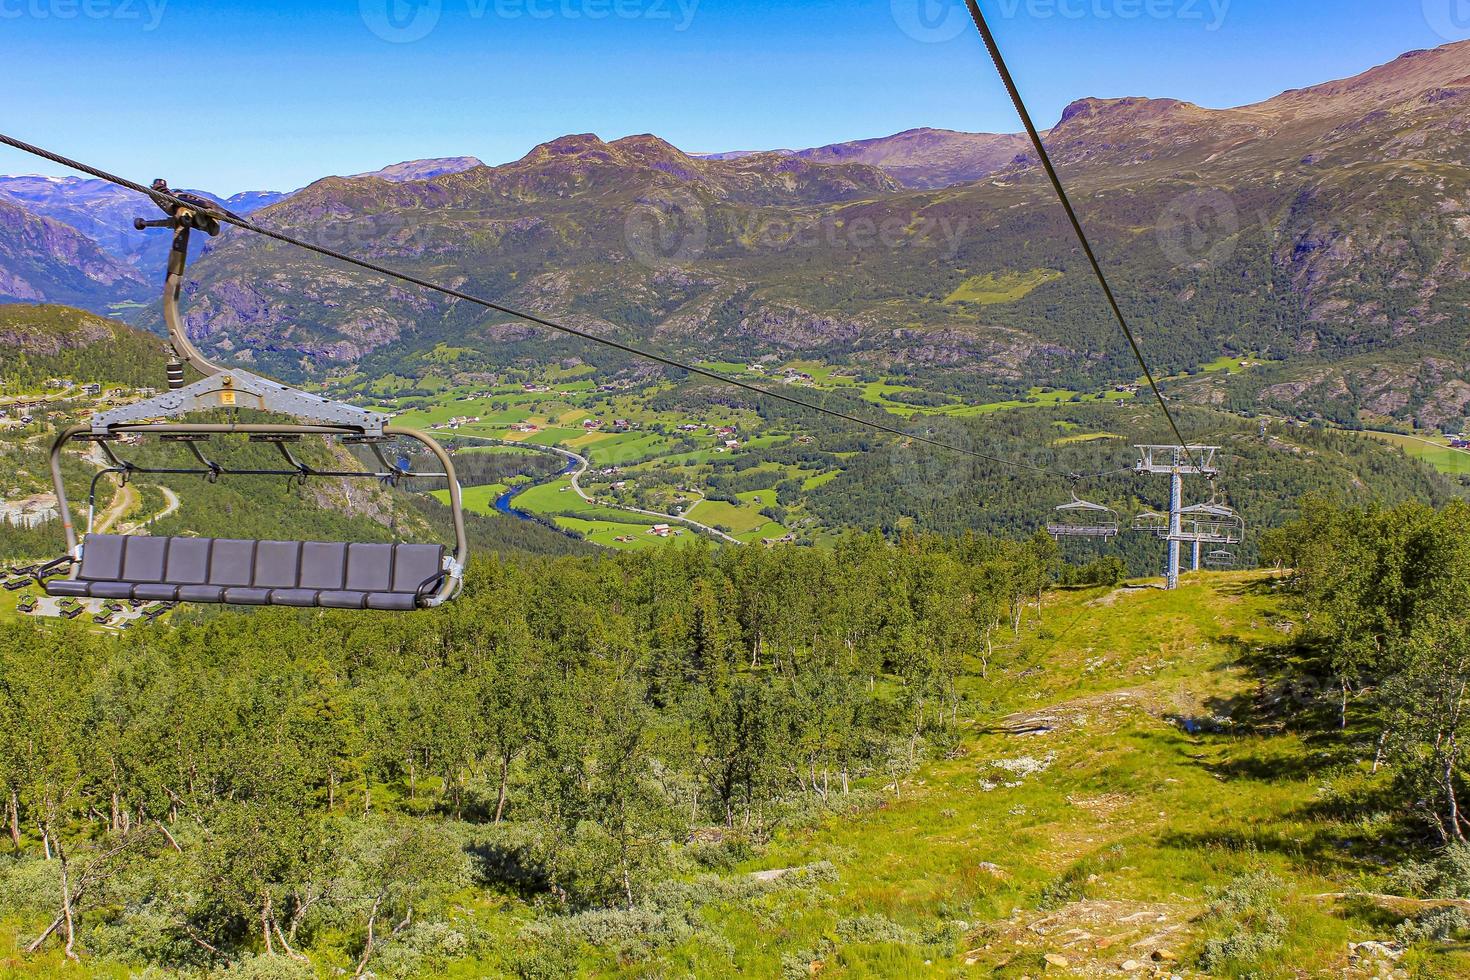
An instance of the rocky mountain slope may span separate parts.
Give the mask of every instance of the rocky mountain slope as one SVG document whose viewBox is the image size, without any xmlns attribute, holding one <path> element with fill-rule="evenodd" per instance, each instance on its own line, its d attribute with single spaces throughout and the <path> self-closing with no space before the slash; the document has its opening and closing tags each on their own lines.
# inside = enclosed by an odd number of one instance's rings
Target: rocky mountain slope
<svg viewBox="0 0 1470 980">
<path fill-rule="evenodd" d="M 838 143 L 803 150 L 737 151 L 697 154 L 701 159 L 718 160 L 741 159 L 767 152 L 823 163 L 861 163 L 881 168 L 910 188 L 933 189 L 982 179 L 1006 167 L 1031 147 L 1024 134 L 995 134 L 967 133 L 931 128 L 917 128 L 891 136 Z"/>
<path fill-rule="evenodd" d="M 106 253 L 95 241 L 70 226 L 33 213 L 0 196 L 0 301 L 57 302 L 87 306 L 138 299 L 144 294 L 146 279 L 131 267 Z"/>
<path fill-rule="evenodd" d="M 115 259 L 142 268 L 151 279 L 167 251 L 168 236 L 162 232 L 139 233 L 132 226 L 133 217 L 155 218 L 155 208 L 137 194 L 101 180 L 75 177 L 0 176 L 0 201 L 9 201 L 36 215 L 67 225 L 93 240 L 100 249 Z M 247 214 L 280 201 L 287 194 L 270 191 L 243 192 L 226 198 L 198 190 L 192 192 L 215 201 L 235 213 Z"/>
<path fill-rule="evenodd" d="M 168 248 L 168 235 L 162 231 L 137 232 L 132 225 L 134 217 L 155 217 L 153 207 L 135 193 L 98 179 L 31 175 L 0 176 L 0 200 L 12 203 L 35 215 L 69 226 L 92 240 L 105 254 L 141 269 L 151 279 L 162 264 Z M 360 176 L 398 182 L 428 179 L 446 173 L 457 173 L 483 164 L 476 157 L 458 157 L 405 161 Z M 190 191 L 241 215 L 248 215 L 286 199 L 293 191 L 246 191 L 224 197 L 198 189 Z"/>
</svg>

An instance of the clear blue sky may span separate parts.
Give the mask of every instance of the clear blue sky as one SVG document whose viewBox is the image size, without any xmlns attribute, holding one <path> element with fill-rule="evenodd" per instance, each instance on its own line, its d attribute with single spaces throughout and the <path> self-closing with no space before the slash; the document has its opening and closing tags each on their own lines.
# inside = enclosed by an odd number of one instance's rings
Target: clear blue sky
<svg viewBox="0 0 1470 980">
<path fill-rule="evenodd" d="M 972 29 L 964 28 L 959 0 L 324 0 L 309 4 L 262 0 L 0 0 L 0 75 L 5 93 L 0 130 L 144 180 L 157 176 L 219 192 L 295 188 L 323 175 L 364 171 L 407 158 L 472 154 L 494 164 L 517 158 L 533 145 L 565 133 L 594 132 L 607 139 L 651 131 L 690 151 L 819 145 L 922 126 L 1010 132 L 1019 128 Z M 1035 113 L 1049 125 L 1069 101 L 1082 96 L 1169 95 L 1211 106 L 1243 105 L 1289 88 L 1356 73 L 1408 50 L 1470 36 L 1470 17 L 1455 17 L 1464 0 L 983 0 Z M 0 147 L 0 173 L 63 172 Z M 165 144 L 165 131 L 193 128 L 188 138 Z"/>
</svg>

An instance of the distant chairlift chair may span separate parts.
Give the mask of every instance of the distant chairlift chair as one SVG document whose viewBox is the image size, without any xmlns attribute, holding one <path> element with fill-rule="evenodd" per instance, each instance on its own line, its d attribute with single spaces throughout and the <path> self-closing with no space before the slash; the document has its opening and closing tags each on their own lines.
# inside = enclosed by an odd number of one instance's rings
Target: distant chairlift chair
<svg viewBox="0 0 1470 980">
<path fill-rule="evenodd" d="M 1170 526 L 1170 519 L 1169 515 L 1151 511 L 1145 511 L 1135 516 L 1132 523 L 1132 531 L 1152 534 L 1162 537 L 1168 537 Z"/>
<path fill-rule="evenodd" d="M 133 600 L 407 611 L 443 604 L 459 594 L 468 552 L 460 489 L 450 455 L 434 440 L 415 430 L 388 426 L 388 416 L 315 396 L 241 370 L 222 368 L 206 360 L 188 339 L 179 306 L 191 230 L 219 235 L 221 209 L 209 201 L 170 191 L 162 180 L 153 189 L 185 201 L 186 206 L 157 197 L 168 217 L 157 221 L 135 220 L 135 228 L 167 227 L 173 234 L 162 308 L 174 354 L 168 365 L 169 390 L 153 398 L 93 415 L 90 424 L 66 428 L 52 446 L 50 465 L 69 552 L 36 574 L 51 596 Z M 110 472 L 125 481 L 137 474 L 199 475 L 213 483 L 223 476 L 278 476 L 305 482 L 312 478 L 368 478 L 396 486 L 404 480 L 447 480 L 455 539 L 452 553 L 441 545 L 279 541 L 132 536 L 92 533 L 98 479 Z M 92 480 L 87 532 L 79 542 L 62 479 L 62 450 L 73 440 L 97 443 L 110 464 Z M 382 467 L 376 471 L 324 472 L 306 465 L 287 448 L 305 436 L 336 437 L 342 444 L 367 447 Z M 199 446 L 213 435 L 230 432 L 275 445 L 287 466 L 281 469 L 231 470 L 208 458 Z M 111 446 L 124 435 L 153 435 L 185 446 L 194 459 L 186 469 L 147 469 L 120 458 Z M 396 436 L 420 442 L 442 467 L 442 472 L 415 473 L 406 457 L 389 463 L 382 444 Z M 242 408 L 290 416 L 301 424 L 237 423 L 233 411 Z M 230 422 L 210 424 L 167 421 L 218 407 L 231 410 Z M 205 377 L 185 385 L 185 363 Z"/>
<path fill-rule="evenodd" d="M 1221 549 L 1209 553 L 1205 558 L 1204 563 L 1205 567 L 1214 570 L 1232 570 L 1237 567 L 1238 561 L 1236 554 L 1232 551 L 1227 549 Z"/>
<path fill-rule="evenodd" d="M 1063 538 L 1086 538 L 1098 540 L 1107 540 L 1117 536 L 1120 532 L 1119 516 L 1112 508 L 1078 499 L 1074 493 L 1072 502 L 1055 508 L 1055 518 L 1047 525 L 1047 532 L 1059 541 Z"/>
</svg>

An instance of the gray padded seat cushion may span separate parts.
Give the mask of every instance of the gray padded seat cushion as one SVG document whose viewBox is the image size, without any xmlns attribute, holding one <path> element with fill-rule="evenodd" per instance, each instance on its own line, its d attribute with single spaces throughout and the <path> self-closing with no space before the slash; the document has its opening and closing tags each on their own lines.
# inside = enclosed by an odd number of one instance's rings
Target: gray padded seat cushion
<svg viewBox="0 0 1470 980">
<path fill-rule="evenodd" d="M 167 573 L 164 581 L 181 585 L 201 585 L 209 582 L 210 557 L 213 543 L 212 539 L 173 538 L 168 549 Z"/>
<path fill-rule="evenodd" d="M 395 547 L 395 559 L 392 564 L 393 576 L 392 592 L 413 594 L 429 580 L 435 577 L 442 568 L 442 549 L 436 546 L 401 544 Z"/>
<path fill-rule="evenodd" d="M 75 580 L 54 579 L 45 584 L 50 595 L 123 599 L 405 611 L 417 608 L 419 592 L 435 590 L 443 568 L 444 548 L 433 545 L 360 544 L 100 535 L 86 537 L 82 564 Z"/>
<path fill-rule="evenodd" d="M 388 591 L 392 586 L 392 560 L 393 544 L 351 544 L 349 550 L 345 587 L 346 591 Z"/>
<path fill-rule="evenodd" d="M 322 606 L 327 608 L 360 609 L 366 608 L 368 594 L 360 591 L 329 591 L 320 593 L 319 601 Z"/>
<path fill-rule="evenodd" d="M 127 540 L 121 580 L 134 583 L 145 582 L 158 583 L 164 581 L 167 555 L 171 538 L 139 537 Z"/>
<path fill-rule="evenodd" d="M 318 597 L 320 594 L 319 590 L 305 589 L 275 589 L 270 592 L 270 604 L 275 605 L 301 607 L 314 607 L 319 605 Z"/>
<path fill-rule="evenodd" d="M 412 593 L 398 593 L 367 593 L 367 607 L 371 609 L 394 611 L 409 611 L 416 608 L 416 599 Z"/>
<path fill-rule="evenodd" d="M 297 584 L 301 589 L 320 590 L 341 590 L 345 581 L 348 545 L 340 543 L 319 543 L 311 542 L 302 544 L 300 572 Z"/>
<path fill-rule="evenodd" d="M 248 586 L 252 584 L 253 570 L 256 542 L 247 540 L 217 539 L 213 543 L 208 584 L 220 586 Z"/>
<path fill-rule="evenodd" d="M 86 539 L 83 563 L 79 577 L 98 580 L 105 579 L 115 580 L 120 579 L 122 572 L 124 548 L 127 539 L 121 536 L 99 535 L 88 535 Z"/>
<path fill-rule="evenodd" d="M 295 588 L 298 582 L 301 551 L 301 542 L 262 541 L 257 544 L 255 559 L 253 585 L 260 589 L 286 589 Z"/>
<path fill-rule="evenodd" d="M 261 588 L 226 588 L 224 592 L 224 602 L 228 604 L 257 605 L 269 605 L 272 590 Z"/>
<path fill-rule="evenodd" d="M 91 585 L 89 596 L 96 598 L 119 599 L 128 599 L 132 597 L 133 584 L 124 582 L 96 582 Z"/>
</svg>

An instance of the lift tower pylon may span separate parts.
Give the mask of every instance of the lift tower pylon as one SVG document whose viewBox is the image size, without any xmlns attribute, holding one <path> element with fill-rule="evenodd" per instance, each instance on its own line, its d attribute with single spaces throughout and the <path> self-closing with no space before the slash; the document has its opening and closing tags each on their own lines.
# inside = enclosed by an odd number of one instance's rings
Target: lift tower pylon
<svg viewBox="0 0 1470 980">
<path fill-rule="evenodd" d="M 1178 588 L 1180 571 L 1180 544 L 1186 540 L 1183 527 L 1183 481 L 1185 477 L 1203 477 L 1213 480 L 1219 473 L 1214 461 L 1220 447 L 1210 446 L 1175 446 L 1142 445 L 1134 447 L 1139 451 L 1140 460 L 1134 471 L 1140 475 L 1165 475 L 1170 477 L 1170 500 L 1168 533 L 1166 538 L 1168 546 L 1165 574 L 1168 590 Z"/>
</svg>

